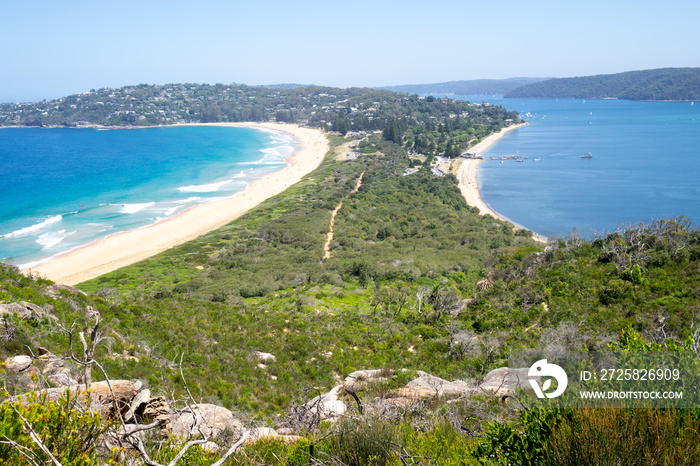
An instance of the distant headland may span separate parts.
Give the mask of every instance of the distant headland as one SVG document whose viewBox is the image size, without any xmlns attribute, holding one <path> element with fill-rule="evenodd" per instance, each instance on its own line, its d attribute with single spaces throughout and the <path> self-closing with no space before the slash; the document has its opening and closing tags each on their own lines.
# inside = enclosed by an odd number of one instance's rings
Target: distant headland
<svg viewBox="0 0 700 466">
<path fill-rule="evenodd" d="M 612 99 L 644 101 L 693 101 L 700 100 L 700 68 L 664 68 L 593 76 L 561 78 L 531 78 L 487 79 L 393 86 L 386 86 L 382 88 L 398 92 L 441 95 L 489 95 L 502 94 L 507 98 L 565 98 L 588 99 Z"/>
<path fill-rule="evenodd" d="M 666 68 L 650 70 L 634 71 L 615 74 L 555 79 L 551 79 L 528 84 L 513 90 L 505 94 L 505 98 L 565 98 L 588 99 L 614 99 L 642 101 L 691 101 L 700 100 L 700 68 Z"/>
</svg>

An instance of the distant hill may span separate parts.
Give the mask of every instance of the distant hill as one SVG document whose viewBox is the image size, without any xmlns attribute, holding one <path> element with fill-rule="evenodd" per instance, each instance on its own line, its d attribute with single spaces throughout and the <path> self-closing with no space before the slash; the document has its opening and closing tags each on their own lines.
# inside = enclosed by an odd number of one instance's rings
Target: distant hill
<svg viewBox="0 0 700 466">
<path fill-rule="evenodd" d="M 496 79 L 487 79 L 456 81 L 428 84 L 415 84 L 391 86 L 380 87 L 376 89 L 382 89 L 413 94 L 453 94 L 462 95 L 485 94 L 505 94 L 519 87 L 547 79 L 548 78 L 536 78 L 518 77 L 520 78 Z"/>
<path fill-rule="evenodd" d="M 524 85 L 505 94 L 505 98 L 563 98 L 596 99 L 613 98 L 631 100 L 680 101 L 700 100 L 700 68 L 666 68 L 640 71 L 633 71 L 615 74 L 567 78 L 551 79 Z"/>
</svg>

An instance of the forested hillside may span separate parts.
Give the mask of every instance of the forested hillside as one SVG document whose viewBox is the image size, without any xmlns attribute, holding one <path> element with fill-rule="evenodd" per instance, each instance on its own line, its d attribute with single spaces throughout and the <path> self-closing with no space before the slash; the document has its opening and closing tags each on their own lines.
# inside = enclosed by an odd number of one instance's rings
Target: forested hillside
<svg viewBox="0 0 700 466">
<path fill-rule="evenodd" d="M 700 100 L 700 68 L 666 68 L 662 69 L 625 72 L 617 74 L 551 79 L 522 86 L 505 94 L 505 98 L 560 98 L 597 99 L 614 98 L 628 100 L 668 101 L 691 101 Z"/>
<path fill-rule="evenodd" d="M 522 77 L 518 78 L 498 79 L 486 79 L 455 81 L 436 83 L 387 86 L 380 88 L 393 91 L 414 94 L 427 95 L 431 94 L 436 95 L 446 94 L 461 95 L 495 95 L 505 94 L 524 85 L 541 81 L 547 78 L 537 78 Z"/>
</svg>

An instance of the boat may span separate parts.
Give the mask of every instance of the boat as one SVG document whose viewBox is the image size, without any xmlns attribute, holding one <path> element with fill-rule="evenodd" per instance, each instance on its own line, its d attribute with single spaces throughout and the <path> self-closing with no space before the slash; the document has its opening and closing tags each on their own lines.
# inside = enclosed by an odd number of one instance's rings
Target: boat
<svg viewBox="0 0 700 466">
<path fill-rule="evenodd" d="M 536 157 L 538 158 L 534 158 L 533 161 L 538 162 L 542 160 L 542 157 Z"/>
<path fill-rule="evenodd" d="M 591 158 L 593 157 L 590 151 L 588 154 L 586 154 L 580 155 L 580 158 Z"/>
</svg>

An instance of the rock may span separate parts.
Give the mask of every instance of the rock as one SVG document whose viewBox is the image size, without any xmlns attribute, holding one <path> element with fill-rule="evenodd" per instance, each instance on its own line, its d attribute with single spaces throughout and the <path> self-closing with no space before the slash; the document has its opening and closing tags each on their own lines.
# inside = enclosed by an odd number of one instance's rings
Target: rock
<svg viewBox="0 0 700 466">
<path fill-rule="evenodd" d="M 529 368 L 514 368 L 502 367 L 493 370 L 488 373 L 479 387 L 482 390 L 491 391 L 500 396 L 515 393 L 516 388 L 532 389 L 528 381 L 528 374 Z"/>
<path fill-rule="evenodd" d="M 48 351 L 41 355 L 41 348 L 40 350 L 39 362 L 40 360 L 43 365 L 42 374 L 50 381 L 59 386 L 67 386 L 78 385 L 78 383 L 72 376 L 70 368 L 66 366 L 64 361 L 59 359 Z"/>
<path fill-rule="evenodd" d="M 135 418 L 142 424 L 149 424 L 157 420 L 161 420 L 164 424 L 160 427 L 164 431 L 167 429 L 170 422 L 171 409 L 164 397 L 161 396 L 150 399 L 135 409 Z"/>
<path fill-rule="evenodd" d="M 170 420 L 168 429 L 171 434 L 184 438 L 195 437 L 199 436 L 199 428 L 209 437 L 215 437 L 225 430 L 229 430 L 235 434 L 234 437 L 238 438 L 243 429 L 243 425 L 240 420 L 236 419 L 231 411 L 223 407 L 210 404 L 198 404 L 169 415 Z"/>
<path fill-rule="evenodd" d="M 25 370 L 29 368 L 32 362 L 32 357 L 24 355 L 20 355 L 18 356 L 10 357 L 4 361 L 4 365 L 5 369 L 11 372 L 20 372 Z"/>
<path fill-rule="evenodd" d="M 66 285 L 56 284 L 52 284 L 46 288 L 45 293 L 49 296 L 54 299 L 59 297 L 60 291 L 66 291 L 72 294 L 81 294 L 87 296 L 84 292 L 74 287 Z"/>
<path fill-rule="evenodd" d="M 452 382 L 418 371 L 420 373 L 424 374 L 413 380 L 404 387 L 398 390 L 399 395 L 403 397 L 413 398 L 430 397 L 453 397 L 473 394 L 477 391 L 476 387 L 464 381 L 457 380 Z"/>
<path fill-rule="evenodd" d="M 32 313 L 31 310 L 17 303 L 12 303 L 8 304 L 0 304 L 0 316 L 17 314 L 21 319 L 28 319 L 32 317 Z"/>
<path fill-rule="evenodd" d="M 106 381 L 95 382 L 91 384 L 91 397 L 92 405 L 90 408 L 97 411 L 101 416 L 109 416 L 114 415 L 114 404 L 121 411 L 128 409 L 129 403 L 136 394 L 133 381 L 123 380 L 115 380 L 109 382 L 114 393 L 114 398 Z M 85 385 L 71 384 L 72 385 L 41 390 L 40 394 L 45 394 L 47 401 L 56 401 L 65 395 L 66 391 L 70 390 L 71 397 L 78 397 L 80 401 L 87 399 Z"/>
<path fill-rule="evenodd" d="M 41 374 L 41 373 L 37 367 L 33 365 L 30 365 L 29 367 L 22 371 L 22 374 L 27 377 L 32 378 L 36 377 L 37 379 Z"/>
<path fill-rule="evenodd" d="M 146 404 L 151 398 L 151 394 L 150 390 L 146 389 L 137 393 L 137 395 L 131 400 L 129 409 L 123 417 L 125 422 L 130 422 L 134 418 L 137 411 L 141 406 Z"/>
<path fill-rule="evenodd" d="M 34 314 L 32 317 L 43 318 L 46 314 L 43 309 L 39 306 L 35 304 L 24 301 L 21 301 L 19 304 L 27 309 Z"/>
<path fill-rule="evenodd" d="M 341 415 L 347 411 L 347 405 L 341 400 L 339 398 L 344 391 L 344 385 L 338 385 L 327 393 L 316 397 L 311 400 L 304 405 L 311 413 L 319 413 L 321 420 L 332 419 Z"/>
<path fill-rule="evenodd" d="M 50 359 L 57 358 L 56 356 L 47 349 L 43 347 L 38 347 L 37 351 L 40 359 Z"/>
<path fill-rule="evenodd" d="M 245 442 L 246 445 L 254 444 L 258 441 L 262 439 L 277 439 L 281 440 L 286 443 L 294 443 L 303 439 L 303 437 L 294 435 L 283 435 L 277 432 L 273 429 L 265 427 L 259 427 L 261 428 L 252 429 L 250 432 L 250 436 Z"/>
<path fill-rule="evenodd" d="M 0 316 L 17 314 L 22 319 L 40 319 L 48 316 L 53 319 L 56 320 L 55 316 L 48 314 L 38 305 L 24 301 L 19 302 L 21 303 L 0 304 Z"/>
<path fill-rule="evenodd" d="M 60 386 L 68 386 L 79 385 L 76 379 L 71 378 L 69 373 L 61 372 L 48 375 L 47 379 L 54 384 Z"/>
<path fill-rule="evenodd" d="M 276 362 L 276 357 L 270 353 L 268 353 L 256 351 L 255 353 L 255 357 L 263 363 L 266 364 L 269 362 Z"/>
</svg>

